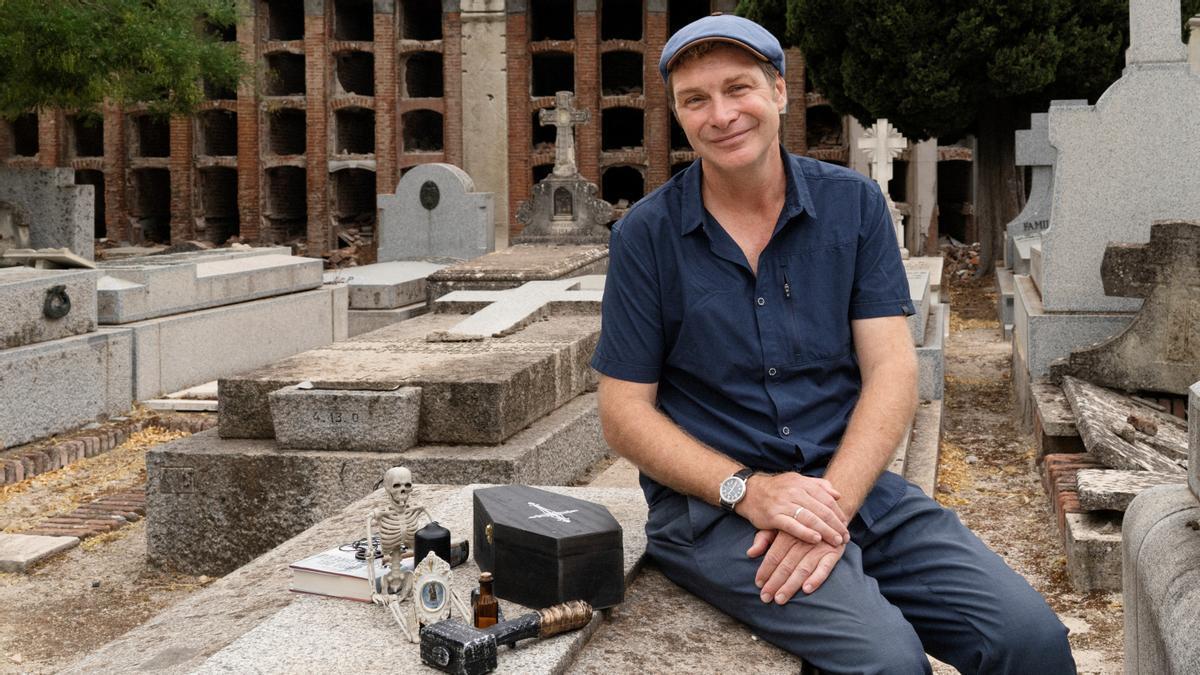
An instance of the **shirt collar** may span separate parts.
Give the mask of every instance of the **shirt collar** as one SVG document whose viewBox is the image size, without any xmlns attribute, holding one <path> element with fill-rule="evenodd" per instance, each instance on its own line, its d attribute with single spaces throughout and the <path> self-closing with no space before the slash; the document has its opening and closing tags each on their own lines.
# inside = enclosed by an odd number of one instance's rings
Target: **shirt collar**
<svg viewBox="0 0 1200 675">
<path fill-rule="evenodd" d="M 780 144 L 779 148 L 783 159 L 786 187 L 785 202 L 779 223 L 786 223 L 806 210 L 810 216 L 816 216 L 807 184 L 797 158 L 793 157 Z M 682 181 L 681 235 L 688 235 L 705 222 L 701 188 L 702 174 L 702 162 L 698 159 L 686 169 Z"/>
</svg>

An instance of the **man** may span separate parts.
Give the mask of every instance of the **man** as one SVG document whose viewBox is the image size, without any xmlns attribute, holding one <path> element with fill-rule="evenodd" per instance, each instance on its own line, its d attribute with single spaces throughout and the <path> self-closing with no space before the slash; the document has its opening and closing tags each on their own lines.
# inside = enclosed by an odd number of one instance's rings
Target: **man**
<svg viewBox="0 0 1200 675">
<path fill-rule="evenodd" d="M 714 15 L 685 26 L 666 43 L 660 63 L 673 111 L 700 159 L 636 205 L 612 230 L 601 336 L 592 364 L 600 373 L 600 412 L 606 440 L 639 468 L 648 505 L 648 552 L 670 579 L 749 626 L 756 634 L 831 672 L 929 673 L 927 652 L 967 673 L 1073 673 L 1074 667 L 1064 628 L 1039 595 L 948 512 L 886 467 L 916 407 L 916 358 L 904 317 L 914 312 L 887 208 L 878 187 L 854 172 L 784 153 L 778 140 L 779 116 L 787 102 L 782 48 L 769 32 L 744 18 Z"/>
</svg>

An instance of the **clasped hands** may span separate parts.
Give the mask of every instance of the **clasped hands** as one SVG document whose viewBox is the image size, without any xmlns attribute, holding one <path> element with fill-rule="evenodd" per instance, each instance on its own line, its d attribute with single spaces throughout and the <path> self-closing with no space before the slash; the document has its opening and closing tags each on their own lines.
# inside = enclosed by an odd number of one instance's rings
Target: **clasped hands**
<svg viewBox="0 0 1200 675">
<path fill-rule="evenodd" d="M 738 505 L 737 512 L 759 529 L 747 554 L 750 558 L 764 557 L 755 578 L 763 602 L 785 604 L 799 589 L 811 594 L 825 581 L 840 558 L 850 537 L 847 527 L 848 519 L 837 502 L 842 497 L 829 481 L 792 472 L 773 475 L 756 474 L 748 480 L 746 498 Z"/>
</svg>

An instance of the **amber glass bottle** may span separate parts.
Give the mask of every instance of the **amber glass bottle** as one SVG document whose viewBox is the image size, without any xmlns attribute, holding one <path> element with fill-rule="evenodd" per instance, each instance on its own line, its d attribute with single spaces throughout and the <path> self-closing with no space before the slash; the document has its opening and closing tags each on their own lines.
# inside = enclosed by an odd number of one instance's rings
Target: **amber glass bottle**
<svg viewBox="0 0 1200 675">
<path fill-rule="evenodd" d="M 493 594 L 493 578 L 491 572 L 483 572 L 480 576 L 480 583 L 478 595 L 473 605 L 473 622 L 475 627 L 480 629 L 490 627 L 498 622 L 499 607 L 497 599 Z"/>
</svg>

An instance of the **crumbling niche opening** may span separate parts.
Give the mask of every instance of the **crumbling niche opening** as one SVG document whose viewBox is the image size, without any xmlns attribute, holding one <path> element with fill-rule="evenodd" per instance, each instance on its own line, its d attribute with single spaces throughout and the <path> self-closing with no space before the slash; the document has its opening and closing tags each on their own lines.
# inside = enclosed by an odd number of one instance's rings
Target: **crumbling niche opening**
<svg viewBox="0 0 1200 675">
<path fill-rule="evenodd" d="M 962 241 L 968 241 L 968 227 L 967 216 L 963 213 L 964 206 L 972 202 L 971 163 L 964 161 L 944 161 L 937 164 L 938 182 L 938 230 L 940 234 L 947 235 Z"/>
<path fill-rule="evenodd" d="M 103 118 L 98 115 L 76 115 L 70 117 L 70 126 L 73 138 L 73 151 L 75 157 L 102 157 L 104 153 L 104 135 Z"/>
<path fill-rule="evenodd" d="M 169 119 L 163 116 L 153 115 L 139 115 L 135 119 L 137 142 L 135 157 L 168 157 L 170 153 L 170 142 Z"/>
<path fill-rule="evenodd" d="M 269 114 L 267 118 L 268 124 L 268 149 L 272 154 L 281 155 L 300 155 L 306 153 L 306 114 L 304 110 L 292 109 L 280 109 Z"/>
<path fill-rule="evenodd" d="M 553 168 L 553 164 L 543 164 L 532 167 L 532 180 L 534 185 L 538 184 L 552 173 Z"/>
<path fill-rule="evenodd" d="M 202 81 L 206 99 L 211 101 L 226 100 L 236 100 L 237 93 L 235 88 L 226 84 L 218 84 L 206 79 Z"/>
<path fill-rule="evenodd" d="M 572 40 L 574 36 L 574 2 L 570 0 L 532 0 L 529 5 L 530 41 L 552 40 Z"/>
<path fill-rule="evenodd" d="M 559 52 L 548 52 L 532 54 L 531 95 L 535 97 L 546 96 L 553 96 L 559 91 L 574 91 L 574 60 L 572 54 Z"/>
<path fill-rule="evenodd" d="M 336 126 L 336 132 L 334 150 L 334 154 L 353 154 L 358 155 L 373 154 L 375 150 L 375 114 L 372 110 L 360 108 L 343 108 L 335 112 Z"/>
<path fill-rule="evenodd" d="M 532 145 L 534 150 L 548 150 L 556 143 L 556 128 L 553 124 L 547 125 L 541 125 L 540 116 L 541 109 L 532 112 Z"/>
<path fill-rule="evenodd" d="M 92 185 L 94 190 L 94 237 L 98 239 L 106 237 L 105 204 L 105 184 L 103 172 L 98 170 L 76 170 L 74 181 L 76 185 Z"/>
<path fill-rule="evenodd" d="M 443 134 L 443 117 L 440 113 L 430 110 L 414 110 L 402 114 L 402 139 L 404 152 L 440 152 L 444 149 Z"/>
<path fill-rule="evenodd" d="M 267 237 L 272 243 L 304 236 L 307 224 L 307 190 L 305 169 L 293 166 L 280 166 L 266 169 L 267 188 L 266 193 L 266 206 L 264 216 L 268 223 Z"/>
<path fill-rule="evenodd" d="M 236 169 L 220 167 L 200 169 L 201 206 L 203 214 L 206 239 L 215 244 L 223 244 L 233 237 L 239 235 L 238 181 Z"/>
<path fill-rule="evenodd" d="M 830 106 L 822 105 L 806 109 L 806 139 L 807 147 L 811 149 L 820 148 L 837 148 L 843 145 L 844 132 L 842 117 L 833 111 Z"/>
<path fill-rule="evenodd" d="M 38 118 L 36 113 L 25 113 L 18 116 L 11 124 L 13 140 L 13 152 L 15 156 L 24 157 L 36 157 L 39 152 L 39 135 Z"/>
<path fill-rule="evenodd" d="M 617 150 L 629 148 L 641 148 L 644 144 L 644 113 L 641 109 L 633 108 L 612 108 L 603 110 L 601 124 L 602 150 Z"/>
<path fill-rule="evenodd" d="M 280 52 L 266 55 L 267 66 L 266 87 L 266 95 L 273 96 L 302 95 L 306 93 L 305 67 L 305 55 Z"/>
<path fill-rule="evenodd" d="M 170 244 L 170 202 L 171 196 L 170 173 L 165 169 L 137 169 L 132 172 L 133 205 L 132 214 L 135 224 L 141 235 L 141 242 Z"/>
<path fill-rule="evenodd" d="M 602 94 L 606 96 L 633 95 L 640 95 L 643 91 L 643 55 L 635 52 L 618 51 L 601 54 L 601 84 Z"/>
<path fill-rule="evenodd" d="M 892 177 L 888 185 L 888 193 L 893 202 L 907 202 L 907 185 L 908 163 L 906 160 L 893 160 L 892 169 Z"/>
<path fill-rule="evenodd" d="M 237 116 L 234 112 L 218 109 L 203 111 L 199 116 L 199 145 L 203 155 L 214 156 L 237 156 Z"/>
<path fill-rule="evenodd" d="M 672 35 L 687 24 L 709 15 L 711 11 L 708 0 L 670 0 L 668 6 L 668 35 Z"/>
<path fill-rule="evenodd" d="M 338 82 L 343 90 L 348 93 L 366 96 L 374 96 L 375 90 L 374 65 L 374 54 L 367 52 L 351 51 L 337 54 L 335 58 L 335 69 Z"/>
<path fill-rule="evenodd" d="M 374 41 L 374 25 L 373 4 L 372 0 L 334 0 L 334 39 L 348 41 Z"/>
<path fill-rule="evenodd" d="M 642 0 L 602 0 L 601 11 L 601 40 L 608 40 L 621 39 L 626 40 L 642 40 Z"/>
<path fill-rule="evenodd" d="M 402 35 L 405 39 L 425 41 L 438 40 L 442 39 L 442 0 L 405 0 L 402 4 Z"/>
<path fill-rule="evenodd" d="M 268 39 L 274 41 L 291 41 L 304 39 L 304 5 L 303 0 L 266 0 L 267 10 Z"/>
<path fill-rule="evenodd" d="M 645 195 L 644 177 L 641 171 L 634 167 L 628 166 L 615 166 L 604 169 L 602 176 L 602 198 L 618 208 L 626 208 Z"/>
<path fill-rule="evenodd" d="M 228 25 L 221 26 L 205 17 L 204 24 L 204 32 L 222 42 L 236 42 L 236 23 L 232 23 Z"/>
<path fill-rule="evenodd" d="M 444 96 L 443 57 L 441 53 L 433 52 L 417 52 L 406 57 L 403 61 L 403 67 L 404 95 L 408 98 L 436 98 Z"/>
<path fill-rule="evenodd" d="M 692 150 L 691 146 L 682 128 L 678 123 L 673 113 L 670 119 L 670 146 L 672 150 Z"/>
<path fill-rule="evenodd" d="M 359 232 L 368 234 L 373 232 L 376 219 L 376 176 L 374 172 L 366 169 L 343 169 L 332 174 L 334 186 L 334 217 L 338 225 L 358 228 Z"/>
</svg>

